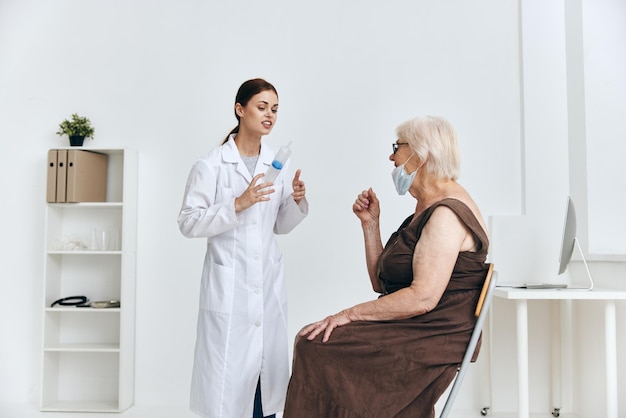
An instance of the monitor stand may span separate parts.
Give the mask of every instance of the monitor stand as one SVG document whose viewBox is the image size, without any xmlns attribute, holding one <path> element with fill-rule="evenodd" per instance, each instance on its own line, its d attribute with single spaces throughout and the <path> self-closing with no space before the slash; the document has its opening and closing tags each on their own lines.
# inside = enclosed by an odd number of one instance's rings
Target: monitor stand
<svg viewBox="0 0 626 418">
<path fill-rule="evenodd" d="M 567 290 L 586 290 L 588 291 L 593 289 L 594 285 L 594 283 L 589 268 L 578 239 L 575 236 L 574 241 L 575 243 L 585 267 L 589 281 L 589 286 L 580 288 L 574 287 L 570 287 L 568 286 Z"/>
</svg>

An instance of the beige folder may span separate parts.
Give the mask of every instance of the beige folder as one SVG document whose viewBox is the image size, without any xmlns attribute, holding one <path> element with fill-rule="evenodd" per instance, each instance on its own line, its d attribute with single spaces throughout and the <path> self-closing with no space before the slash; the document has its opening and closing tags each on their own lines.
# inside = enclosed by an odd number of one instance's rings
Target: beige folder
<svg viewBox="0 0 626 418">
<path fill-rule="evenodd" d="M 67 161 L 66 202 L 106 202 L 108 155 L 91 151 L 79 150 L 67 150 Z M 58 171 L 56 176 L 60 176 L 60 171 Z"/>
<path fill-rule="evenodd" d="M 57 175 L 57 155 L 58 151 L 55 149 L 48 151 L 48 157 L 47 180 L 47 202 L 52 203 L 56 202 Z"/>
<path fill-rule="evenodd" d="M 56 202 L 61 203 L 66 202 L 66 194 L 67 154 L 67 150 L 57 150 L 57 156 L 56 195 Z"/>
</svg>

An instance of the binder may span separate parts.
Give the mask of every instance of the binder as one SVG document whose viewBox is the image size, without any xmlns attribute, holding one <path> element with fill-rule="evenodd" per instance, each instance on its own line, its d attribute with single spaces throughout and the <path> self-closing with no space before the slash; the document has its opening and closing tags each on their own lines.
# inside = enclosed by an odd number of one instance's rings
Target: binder
<svg viewBox="0 0 626 418">
<path fill-rule="evenodd" d="M 92 151 L 60 149 L 52 149 L 48 151 L 47 168 L 47 188 L 46 197 L 48 203 L 106 202 L 107 188 L 108 155 Z"/>
<path fill-rule="evenodd" d="M 48 153 L 47 183 L 47 203 L 56 203 L 57 177 L 57 150 L 49 150 Z"/>
<path fill-rule="evenodd" d="M 57 150 L 57 164 L 56 187 L 56 203 L 62 203 L 66 201 L 66 176 L 67 150 Z"/>
<path fill-rule="evenodd" d="M 91 151 L 81 150 L 66 150 L 67 154 L 66 174 L 66 187 L 65 202 L 106 202 L 107 180 L 108 155 Z M 57 174 L 57 178 L 63 175 L 60 165 Z"/>
</svg>

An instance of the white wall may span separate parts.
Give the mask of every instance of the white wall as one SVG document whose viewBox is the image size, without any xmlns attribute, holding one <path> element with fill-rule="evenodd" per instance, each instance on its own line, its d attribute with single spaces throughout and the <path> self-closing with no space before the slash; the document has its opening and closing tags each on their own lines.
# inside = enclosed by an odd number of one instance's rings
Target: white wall
<svg viewBox="0 0 626 418">
<path fill-rule="evenodd" d="M 66 143 L 55 134 L 58 123 L 74 112 L 89 116 L 96 128 L 96 139 L 86 147 L 129 146 L 140 154 L 136 403 L 146 405 L 187 405 L 204 240 L 183 239 L 175 223 L 189 167 L 198 156 L 215 146 L 235 124 L 231 109 L 237 87 L 247 78 L 264 77 L 277 86 L 281 105 L 279 122 L 267 141 L 274 147 L 293 139 L 293 161 L 302 168 L 311 206 L 311 216 L 290 235 L 279 238 L 286 257 L 290 299 L 290 330 L 293 335 L 302 325 L 372 296 L 365 270 L 360 228 L 350 209 L 356 193 L 372 185 L 383 203 L 382 235 L 388 235 L 414 207 L 410 197 L 397 197 L 391 182 L 388 157 L 396 126 L 413 115 L 434 114 L 446 116 L 459 131 L 463 158 L 461 182 L 473 193 L 485 216 L 526 214 L 534 225 L 545 226 L 543 246 L 551 249 L 560 232 L 549 227 L 561 212 L 568 186 L 567 99 L 564 12 L 561 2 L 483 0 L 471 2 L 415 0 L 340 2 L 325 0 L 304 4 L 282 0 L 261 2 L 161 1 L 0 0 L 0 132 L 5 142 L 5 164 L 0 165 L 2 205 L 0 252 L 2 256 L 0 290 L 4 296 L 0 318 L 0 402 L 36 402 L 39 397 L 43 221 L 46 150 Z M 515 408 L 515 390 L 509 373 L 498 372 L 508 360 L 501 352 L 495 357 L 496 384 L 494 407 L 505 412 Z M 502 350 L 510 339 L 512 313 L 497 303 L 498 320 L 494 325 L 494 349 Z M 467 409 L 480 407 L 487 396 L 485 388 L 462 394 L 457 403 Z M 547 269 L 553 259 L 548 254 L 539 265 Z M 593 398 L 586 400 L 592 406 L 603 401 Z"/>
<path fill-rule="evenodd" d="M 598 2 L 582 0 L 584 57 L 583 63 L 585 74 L 584 91 L 585 97 L 586 123 L 584 132 L 587 140 L 587 151 L 589 219 L 589 252 L 623 256 L 626 252 L 626 219 L 623 215 L 624 194 L 619 191 L 626 190 L 626 178 L 623 174 L 623 163 L 626 156 L 626 126 L 623 121 L 626 114 L 626 35 L 626 2 L 618 0 L 605 0 Z"/>
</svg>

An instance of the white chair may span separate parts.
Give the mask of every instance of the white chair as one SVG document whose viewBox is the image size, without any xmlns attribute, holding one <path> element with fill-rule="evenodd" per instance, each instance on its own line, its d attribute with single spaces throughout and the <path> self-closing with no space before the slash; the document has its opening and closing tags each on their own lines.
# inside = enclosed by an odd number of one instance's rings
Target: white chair
<svg viewBox="0 0 626 418">
<path fill-rule="evenodd" d="M 483 324 L 488 313 L 497 279 L 497 272 L 494 271 L 494 264 L 492 263 L 489 267 L 485 280 L 475 311 L 475 315 L 477 319 L 476 323 L 460 366 L 443 409 L 439 418 L 446 418 L 452 409 L 452 405 L 459 390 L 470 363 L 480 337 L 482 330 Z M 482 416 L 487 415 L 487 407 L 481 410 Z"/>
</svg>

